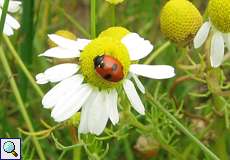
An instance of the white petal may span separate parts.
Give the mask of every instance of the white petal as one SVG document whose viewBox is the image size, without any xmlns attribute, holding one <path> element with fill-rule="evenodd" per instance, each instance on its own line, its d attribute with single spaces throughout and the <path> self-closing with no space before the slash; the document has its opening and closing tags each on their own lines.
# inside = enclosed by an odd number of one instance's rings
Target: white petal
<svg viewBox="0 0 230 160">
<path fill-rule="evenodd" d="M 42 105 L 43 103 L 44 108 L 52 108 L 56 103 L 57 105 L 58 100 L 59 100 L 73 88 L 79 86 L 83 81 L 83 76 L 79 75 L 75 75 L 62 81 L 55 86 L 44 96 L 42 100 Z"/>
<path fill-rule="evenodd" d="M 114 125 L 118 123 L 119 119 L 119 115 L 117 105 L 118 98 L 118 94 L 116 90 L 115 89 L 111 91 L 110 91 L 107 97 L 106 101 L 108 109 L 109 115 L 109 117 L 111 121 L 113 124 Z"/>
<path fill-rule="evenodd" d="M 212 38 L 211 45 L 211 53 L 210 57 L 211 61 L 211 66 L 215 68 L 220 66 L 223 60 L 224 56 L 224 40 L 221 33 L 219 32 L 215 32 Z"/>
<path fill-rule="evenodd" d="M 20 8 L 21 2 L 19 1 L 12 1 L 12 0 L 9 2 L 8 11 L 12 13 L 13 13 L 17 12 Z"/>
<path fill-rule="evenodd" d="M 88 121 L 88 125 L 90 133 L 97 134 L 95 135 L 100 135 L 103 131 L 107 123 L 109 117 L 108 112 L 106 105 L 106 99 L 107 93 L 105 92 L 101 92 L 99 91 L 95 97 L 95 98 L 92 104 L 91 103 L 91 108 L 90 108 L 88 117 L 89 117 Z"/>
<path fill-rule="evenodd" d="M 154 79 L 165 79 L 170 78 L 175 76 L 174 68 L 172 66 L 164 65 L 145 65 L 137 64 L 133 64 L 132 66 L 131 64 L 129 71 L 138 75 Z"/>
<path fill-rule="evenodd" d="M 89 97 L 83 106 L 81 112 L 80 122 L 79 127 L 78 129 L 79 133 L 88 133 L 89 131 L 88 122 L 90 118 L 89 115 L 89 110 L 91 109 L 91 105 L 92 105 L 98 92 L 92 91 L 91 95 Z"/>
<path fill-rule="evenodd" d="M 76 42 L 79 50 L 83 50 L 85 47 L 86 46 L 92 41 L 87 39 L 82 39 L 78 38 Z"/>
<path fill-rule="evenodd" d="M 135 88 L 133 83 L 130 80 L 126 79 L 123 84 L 123 87 L 128 98 L 134 109 L 141 114 L 145 115 L 143 114 L 145 114 L 145 110 L 144 105 L 143 105 L 141 100 Z"/>
<path fill-rule="evenodd" d="M 36 75 L 36 83 L 41 84 L 45 84 L 49 82 L 44 74 L 45 73 L 40 73 Z"/>
<path fill-rule="evenodd" d="M 229 52 L 230 50 L 230 33 L 226 34 L 224 34 L 224 38 L 226 45 L 228 49 Z"/>
<path fill-rule="evenodd" d="M 56 121 L 57 116 L 59 120 L 60 118 L 60 116 L 64 110 L 65 110 L 67 105 L 70 101 L 72 99 L 73 101 L 73 98 L 72 97 L 77 94 L 82 86 L 83 85 L 76 84 L 78 85 L 73 85 L 69 90 L 68 92 L 64 94 L 60 97 L 59 98 L 54 106 L 52 111 L 51 114 L 51 115 L 55 120 Z M 62 106 L 60 105 L 61 103 L 62 105 Z"/>
<path fill-rule="evenodd" d="M 82 50 L 89 42 L 90 44 L 90 40 L 82 39 L 77 39 L 76 41 L 74 40 L 68 39 L 58 35 L 54 34 L 49 34 L 51 35 L 48 35 L 51 40 L 59 46 L 63 48 L 75 50 Z"/>
<path fill-rule="evenodd" d="M 80 52 L 79 50 L 75 50 L 67 49 L 59 47 L 53 47 L 55 48 L 51 48 L 46 51 L 38 56 L 42 56 L 51 57 L 58 58 L 73 58 L 78 57 L 80 56 Z"/>
<path fill-rule="evenodd" d="M 70 49 L 78 49 L 77 45 L 75 40 L 68 39 L 59 35 L 55 34 L 51 34 L 47 36 L 55 43 L 59 46 L 63 48 Z"/>
<path fill-rule="evenodd" d="M 69 92 L 57 103 L 52 111 L 51 116 L 56 120 L 54 121 L 60 122 L 66 120 L 74 115 L 81 107 L 86 101 L 91 93 L 92 92 L 92 88 L 88 85 L 86 84 L 84 84 L 80 86 Z"/>
<path fill-rule="evenodd" d="M 10 36 L 14 34 L 14 32 L 12 28 L 7 24 L 5 23 L 4 27 L 3 32 L 5 35 Z"/>
<path fill-rule="evenodd" d="M 132 76 L 139 90 L 144 94 L 145 94 L 145 89 L 143 85 L 137 76 L 138 75 L 136 75 L 132 73 Z"/>
<path fill-rule="evenodd" d="M 132 60 L 138 60 L 143 58 L 147 56 L 153 49 L 153 45 L 147 40 L 143 40 L 145 39 L 141 37 L 136 33 L 131 33 L 127 35 L 122 39 L 122 43 L 125 45 L 129 52 L 130 58 Z"/>
<path fill-rule="evenodd" d="M 205 22 L 198 31 L 194 39 L 194 48 L 197 48 L 201 47 L 206 40 L 208 36 L 211 26 L 211 24 L 209 22 Z"/>
<path fill-rule="evenodd" d="M 67 78 L 71 76 L 76 73 L 79 69 L 79 66 L 76 64 L 67 63 L 63 64 L 60 64 L 50 68 L 45 71 L 43 75 L 42 74 L 38 74 L 40 75 L 35 77 L 38 79 L 36 79 L 38 83 L 42 78 L 42 81 L 46 80 L 52 82 L 58 82 Z"/>
<path fill-rule="evenodd" d="M 4 4 L 4 0 L 0 0 L 0 8 L 2 8 Z"/>
<path fill-rule="evenodd" d="M 14 29 L 19 29 L 20 27 L 20 25 L 18 21 L 10 15 L 8 13 L 6 16 L 6 21 L 5 22 Z"/>
</svg>

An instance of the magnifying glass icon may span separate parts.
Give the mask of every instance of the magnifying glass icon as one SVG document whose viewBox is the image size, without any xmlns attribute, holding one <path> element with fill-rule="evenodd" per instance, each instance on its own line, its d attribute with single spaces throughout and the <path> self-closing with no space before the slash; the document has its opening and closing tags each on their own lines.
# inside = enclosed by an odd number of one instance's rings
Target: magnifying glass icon
<svg viewBox="0 0 230 160">
<path fill-rule="evenodd" d="M 15 146 L 13 142 L 9 141 L 8 141 L 3 144 L 3 148 L 5 152 L 10 153 L 15 157 L 19 156 L 18 155 L 15 150 Z"/>
</svg>

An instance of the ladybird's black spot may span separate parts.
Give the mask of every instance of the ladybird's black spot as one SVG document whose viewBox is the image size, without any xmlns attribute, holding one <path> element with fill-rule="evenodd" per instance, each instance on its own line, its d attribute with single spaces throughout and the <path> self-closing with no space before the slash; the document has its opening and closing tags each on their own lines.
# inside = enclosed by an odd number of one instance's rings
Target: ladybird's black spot
<svg viewBox="0 0 230 160">
<path fill-rule="evenodd" d="M 96 56 L 94 59 L 94 67 L 97 68 L 98 67 L 103 68 L 104 67 L 104 63 L 103 62 L 104 56 L 103 55 L 101 56 Z"/>
<path fill-rule="evenodd" d="M 112 66 L 112 70 L 113 72 L 116 71 L 118 66 L 116 65 L 118 64 L 113 64 Z"/>
<path fill-rule="evenodd" d="M 112 76 L 111 74 L 106 74 L 103 78 L 107 80 L 111 80 Z"/>
</svg>

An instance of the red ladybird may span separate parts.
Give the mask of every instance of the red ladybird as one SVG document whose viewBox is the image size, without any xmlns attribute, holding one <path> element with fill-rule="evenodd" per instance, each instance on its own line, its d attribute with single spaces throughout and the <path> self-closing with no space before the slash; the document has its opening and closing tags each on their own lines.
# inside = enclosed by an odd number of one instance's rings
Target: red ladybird
<svg viewBox="0 0 230 160">
<path fill-rule="evenodd" d="M 109 81 L 113 82 L 117 82 L 123 79 L 124 76 L 123 71 L 123 67 L 121 63 L 118 60 L 111 56 L 107 55 L 101 55 L 103 56 L 98 56 L 94 58 L 94 66 L 97 73 L 99 75 L 106 80 Z"/>
</svg>

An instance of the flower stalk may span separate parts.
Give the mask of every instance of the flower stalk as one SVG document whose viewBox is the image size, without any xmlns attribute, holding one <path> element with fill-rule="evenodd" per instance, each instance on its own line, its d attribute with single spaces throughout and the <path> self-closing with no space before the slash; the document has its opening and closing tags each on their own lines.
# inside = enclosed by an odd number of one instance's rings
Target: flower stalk
<svg viewBox="0 0 230 160">
<path fill-rule="evenodd" d="M 91 20 L 91 37 L 93 40 L 96 36 L 96 0 L 91 0 L 91 4 L 90 2 L 91 6 L 90 10 Z"/>
<path fill-rule="evenodd" d="M 116 26 L 116 5 L 113 5 L 112 3 L 111 7 L 112 19 L 111 17 L 112 21 L 112 26 Z"/>
</svg>

